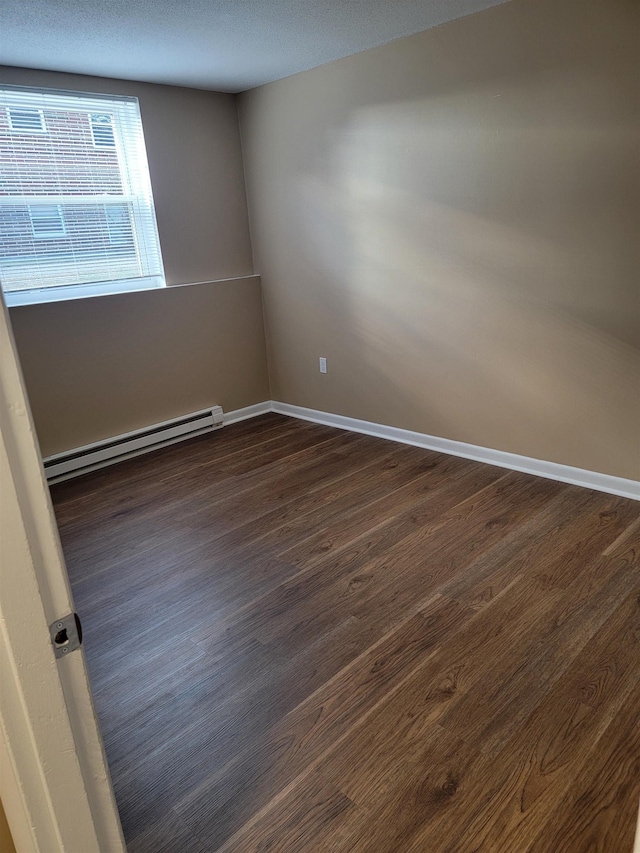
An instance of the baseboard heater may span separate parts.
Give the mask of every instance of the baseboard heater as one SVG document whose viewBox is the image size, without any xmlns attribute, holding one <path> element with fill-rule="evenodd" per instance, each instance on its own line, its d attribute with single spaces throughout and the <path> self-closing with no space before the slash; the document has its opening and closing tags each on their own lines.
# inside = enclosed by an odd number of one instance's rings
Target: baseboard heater
<svg viewBox="0 0 640 853">
<path fill-rule="evenodd" d="M 220 405 L 205 409 L 78 448 L 48 457 L 43 460 L 46 477 L 49 483 L 55 483 L 159 448 L 223 427 L 223 411 Z"/>
</svg>

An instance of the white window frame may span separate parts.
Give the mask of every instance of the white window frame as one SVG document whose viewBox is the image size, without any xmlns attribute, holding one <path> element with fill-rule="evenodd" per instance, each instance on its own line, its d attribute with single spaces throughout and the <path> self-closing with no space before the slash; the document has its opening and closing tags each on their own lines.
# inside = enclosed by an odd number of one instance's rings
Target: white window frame
<svg viewBox="0 0 640 853">
<path fill-rule="evenodd" d="M 145 278 L 145 283 L 142 287 L 139 279 L 124 279 L 113 282 L 94 282 L 87 284 L 77 284 L 66 286 L 61 285 L 49 288 L 24 290 L 4 293 L 5 301 L 8 307 L 88 298 L 151 290 L 166 287 L 164 277 L 157 276 Z"/>
<path fill-rule="evenodd" d="M 7 107 L 6 110 L 10 130 L 14 133 L 21 134 L 29 134 L 46 135 L 48 131 L 43 109 L 17 107 L 15 108 Z M 41 127 L 39 128 L 27 128 L 17 127 L 13 124 L 12 109 L 16 112 L 33 112 L 39 114 Z"/>
</svg>

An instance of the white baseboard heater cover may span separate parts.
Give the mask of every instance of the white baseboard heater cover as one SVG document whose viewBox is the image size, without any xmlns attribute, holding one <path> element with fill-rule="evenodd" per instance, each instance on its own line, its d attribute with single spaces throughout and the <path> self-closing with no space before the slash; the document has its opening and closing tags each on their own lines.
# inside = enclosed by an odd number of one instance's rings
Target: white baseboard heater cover
<svg viewBox="0 0 640 853">
<path fill-rule="evenodd" d="M 68 451 L 48 457 L 43 460 L 46 477 L 49 482 L 53 483 L 79 475 L 158 448 L 220 428 L 223 424 L 223 409 L 219 406 L 212 407 Z"/>
</svg>

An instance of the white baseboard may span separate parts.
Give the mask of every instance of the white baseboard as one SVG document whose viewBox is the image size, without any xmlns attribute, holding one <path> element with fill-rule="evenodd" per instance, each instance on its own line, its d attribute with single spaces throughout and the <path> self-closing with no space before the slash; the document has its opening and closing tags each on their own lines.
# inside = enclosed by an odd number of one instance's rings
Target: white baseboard
<svg viewBox="0 0 640 853">
<path fill-rule="evenodd" d="M 632 480 L 523 456 L 403 429 L 283 403 L 272 401 L 271 411 L 300 419 L 361 433 L 494 465 L 512 470 L 531 474 L 640 501 L 640 482 Z"/>
<path fill-rule="evenodd" d="M 596 490 L 640 501 L 640 482 L 528 457 L 398 428 L 275 401 L 265 401 L 225 413 L 223 419 L 224 426 L 272 412 L 316 423 L 369 435 L 490 464 L 501 467 Z M 117 460 L 103 462 L 84 470 L 56 478 L 56 482 L 112 464 Z M 129 454 L 128 458 L 192 437 L 192 434 L 178 437 L 163 444 Z"/>
<path fill-rule="evenodd" d="M 223 419 L 224 426 L 251 418 L 273 411 L 271 400 L 259 403 L 235 410 L 224 414 Z"/>
</svg>

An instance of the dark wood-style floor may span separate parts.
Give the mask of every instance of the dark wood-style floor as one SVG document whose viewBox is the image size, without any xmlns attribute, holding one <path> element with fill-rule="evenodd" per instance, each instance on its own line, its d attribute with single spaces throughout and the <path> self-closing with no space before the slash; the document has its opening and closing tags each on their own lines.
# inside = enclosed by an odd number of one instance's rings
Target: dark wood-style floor
<svg viewBox="0 0 640 853">
<path fill-rule="evenodd" d="M 88 661 L 121 817 L 131 853 L 298 852 L 399 853 L 631 851 L 640 786 L 640 503 L 377 439 L 270 415 L 56 486 L 52 492 L 77 608 L 84 623 Z"/>
</svg>

